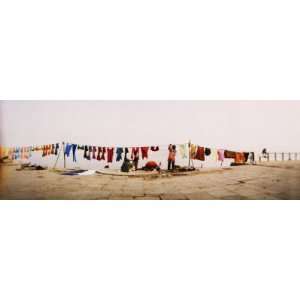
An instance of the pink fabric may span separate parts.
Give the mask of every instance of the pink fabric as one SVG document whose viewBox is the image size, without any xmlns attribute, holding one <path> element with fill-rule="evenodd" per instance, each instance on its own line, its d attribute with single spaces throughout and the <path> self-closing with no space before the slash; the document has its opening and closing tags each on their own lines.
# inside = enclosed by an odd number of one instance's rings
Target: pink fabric
<svg viewBox="0 0 300 300">
<path fill-rule="evenodd" d="M 218 149 L 217 152 L 218 156 L 218 160 L 223 162 L 224 160 L 224 150 L 222 149 Z"/>
</svg>

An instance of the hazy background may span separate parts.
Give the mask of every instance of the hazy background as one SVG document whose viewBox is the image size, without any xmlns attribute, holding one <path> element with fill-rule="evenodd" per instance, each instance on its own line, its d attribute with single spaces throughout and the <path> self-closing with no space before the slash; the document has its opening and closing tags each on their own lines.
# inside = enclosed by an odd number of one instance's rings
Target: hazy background
<svg viewBox="0 0 300 300">
<path fill-rule="evenodd" d="M 227 148 L 235 150 L 248 150 L 259 151 L 264 147 L 271 151 L 300 151 L 300 101 L 294 101 L 0 101 L 1 127 L 0 131 L 1 144 L 9 146 L 36 145 L 65 141 L 85 144 L 100 145 L 120 145 L 127 146 L 178 143 L 184 143 L 190 139 L 194 143 L 205 146 Z"/>
</svg>

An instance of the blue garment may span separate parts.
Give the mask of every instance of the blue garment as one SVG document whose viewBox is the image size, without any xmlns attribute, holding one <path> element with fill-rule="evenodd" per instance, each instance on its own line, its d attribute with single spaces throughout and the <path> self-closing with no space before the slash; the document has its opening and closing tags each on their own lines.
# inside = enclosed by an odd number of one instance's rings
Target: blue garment
<svg viewBox="0 0 300 300">
<path fill-rule="evenodd" d="M 73 160 L 73 162 L 76 162 L 76 154 L 75 153 L 77 148 L 77 144 L 73 144 L 70 146 L 72 146 Z"/>
<path fill-rule="evenodd" d="M 65 149 L 65 154 L 68 158 L 70 156 L 71 148 L 72 150 L 72 145 L 67 143 Z"/>
<path fill-rule="evenodd" d="M 118 161 L 122 160 L 122 158 L 123 148 L 119 147 L 116 149 L 117 158 L 116 156 L 116 161 Z"/>
</svg>

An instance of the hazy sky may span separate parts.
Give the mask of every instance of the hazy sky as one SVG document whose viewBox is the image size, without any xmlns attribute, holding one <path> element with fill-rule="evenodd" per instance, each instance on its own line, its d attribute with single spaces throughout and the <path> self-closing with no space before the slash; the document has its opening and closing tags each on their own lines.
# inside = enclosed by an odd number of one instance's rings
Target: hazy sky
<svg viewBox="0 0 300 300">
<path fill-rule="evenodd" d="M 96 145 L 149 145 L 187 142 L 190 138 L 195 144 L 214 147 L 223 147 L 234 150 L 260 150 L 265 146 L 271 151 L 300 151 L 300 101 L 0 101 L 0 143 L 6 145 L 24 145 L 53 143 L 62 141 Z"/>
</svg>

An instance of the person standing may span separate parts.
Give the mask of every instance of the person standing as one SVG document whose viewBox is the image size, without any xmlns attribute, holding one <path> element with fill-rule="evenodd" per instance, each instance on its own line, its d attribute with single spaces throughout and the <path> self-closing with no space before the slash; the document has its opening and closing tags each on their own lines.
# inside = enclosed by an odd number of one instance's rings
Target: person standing
<svg viewBox="0 0 300 300">
<path fill-rule="evenodd" d="M 176 149 L 176 145 L 174 145 L 170 144 L 168 148 L 169 152 L 168 159 L 168 170 L 173 170 L 175 169 L 175 165 Z"/>
</svg>

